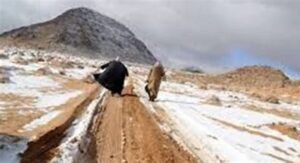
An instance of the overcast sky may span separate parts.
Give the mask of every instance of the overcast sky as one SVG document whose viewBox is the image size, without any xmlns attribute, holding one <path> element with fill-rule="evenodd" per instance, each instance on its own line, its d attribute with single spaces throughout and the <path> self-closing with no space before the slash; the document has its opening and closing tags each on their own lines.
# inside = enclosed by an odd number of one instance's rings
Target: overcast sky
<svg viewBox="0 0 300 163">
<path fill-rule="evenodd" d="M 251 64 L 267 64 L 283 69 L 291 74 L 300 73 L 300 1 L 296 0 L 0 0 L 0 32 L 1 32 L 21 26 L 47 20 L 56 16 L 68 9 L 81 6 L 89 7 L 117 20 L 129 27 L 141 40 L 145 42 L 155 56 L 164 61 L 164 63 L 172 65 L 195 65 L 200 67 L 205 70 L 214 71 L 225 70 L 229 68 Z"/>
</svg>

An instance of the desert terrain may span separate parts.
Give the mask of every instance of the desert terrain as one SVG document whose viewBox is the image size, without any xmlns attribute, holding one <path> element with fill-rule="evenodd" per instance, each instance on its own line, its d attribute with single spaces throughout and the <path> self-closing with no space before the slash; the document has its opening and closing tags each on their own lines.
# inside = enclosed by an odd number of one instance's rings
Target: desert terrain
<svg viewBox="0 0 300 163">
<path fill-rule="evenodd" d="M 124 62 L 130 71 L 125 86 L 122 97 L 114 97 L 104 88 L 99 85 L 91 76 L 106 60 L 95 60 L 46 51 L 11 47 L 5 47 L 0 50 L 1 61 L 0 106 L 0 162 L 153 162 L 300 162 L 300 87 L 298 83 L 289 79 L 280 71 L 267 67 L 246 67 L 226 74 L 214 75 L 187 72 L 166 68 L 167 80 L 162 82 L 161 91 L 155 102 L 149 102 L 147 95 L 144 90 L 145 80 L 150 67 L 146 65 Z"/>
</svg>

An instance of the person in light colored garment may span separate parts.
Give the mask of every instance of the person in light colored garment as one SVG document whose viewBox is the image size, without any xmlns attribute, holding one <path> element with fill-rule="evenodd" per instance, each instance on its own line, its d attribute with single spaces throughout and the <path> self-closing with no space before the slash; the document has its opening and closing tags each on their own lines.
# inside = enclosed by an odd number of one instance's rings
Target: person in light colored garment
<svg viewBox="0 0 300 163">
<path fill-rule="evenodd" d="M 165 80 L 165 73 L 164 68 L 160 62 L 158 60 L 153 66 L 150 71 L 149 73 L 146 81 L 147 85 L 145 87 L 145 91 L 147 92 L 150 101 L 154 101 L 157 97 L 159 90 L 161 82 L 161 80 Z"/>
</svg>

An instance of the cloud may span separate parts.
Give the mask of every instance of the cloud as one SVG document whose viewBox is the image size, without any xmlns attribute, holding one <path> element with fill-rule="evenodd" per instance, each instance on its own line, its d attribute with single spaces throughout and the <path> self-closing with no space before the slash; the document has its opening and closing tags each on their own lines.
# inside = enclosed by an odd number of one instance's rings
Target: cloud
<svg viewBox="0 0 300 163">
<path fill-rule="evenodd" d="M 230 56 L 231 52 L 237 49 L 241 49 L 251 55 L 257 56 L 261 56 L 271 61 L 294 68 L 296 71 L 300 71 L 300 66 L 299 62 L 300 58 L 300 34 L 299 30 L 300 24 L 299 18 L 300 12 L 300 1 L 290 0 L 178 0 L 45 0 L 41 1 L 37 0 L 1 0 L 0 13 L 0 32 L 20 26 L 47 20 L 56 16 L 69 8 L 83 6 L 92 8 L 102 13 L 114 18 L 128 26 L 140 38 L 146 43 L 158 58 L 162 59 L 167 63 L 174 63 L 182 65 L 194 64 L 193 65 L 205 66 L 209 69 L 222 69 L 225 64 L 225 58 Z"/>
</svg>

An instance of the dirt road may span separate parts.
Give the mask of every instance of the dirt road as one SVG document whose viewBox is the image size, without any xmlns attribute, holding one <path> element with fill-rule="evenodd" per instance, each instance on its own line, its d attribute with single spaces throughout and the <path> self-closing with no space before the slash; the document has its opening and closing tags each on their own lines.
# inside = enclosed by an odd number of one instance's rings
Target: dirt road
<svg viewBox="0 0 300 163">
<path fill-rule="evenodd" d="M 133 88 L 130 86 L 123 91 L 124 97 L 108 97 L 101 110 L 101 116 L 98 121 L 98 125 L 95 131 L 97 162 L 106 163 L 118 163 L 122 162 L 124 163 L 128 162 L 132 163 L 137 162 L 160 162 L 158 163 L 173 162 L 183 163 L 188 162 L 196 162 L 192 155 L 184 150 L 173 140 L 166 134 L 162 132 L 153 117 L 147 111 L 139 100 L 139 98 L 132 92 Z"/>
</svg>

